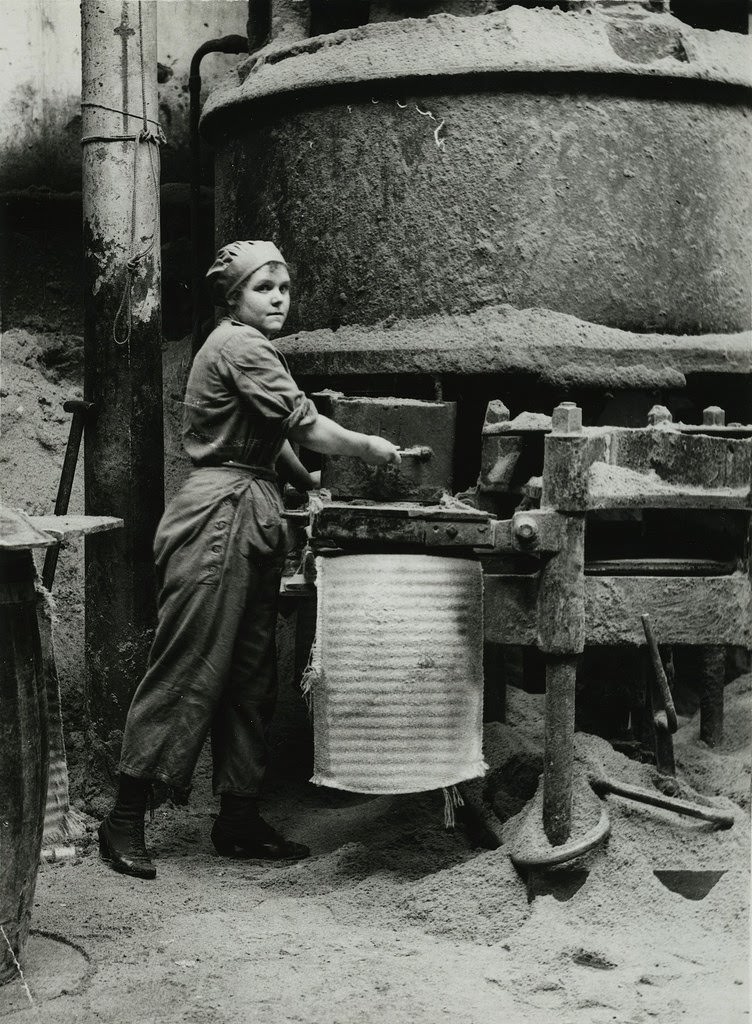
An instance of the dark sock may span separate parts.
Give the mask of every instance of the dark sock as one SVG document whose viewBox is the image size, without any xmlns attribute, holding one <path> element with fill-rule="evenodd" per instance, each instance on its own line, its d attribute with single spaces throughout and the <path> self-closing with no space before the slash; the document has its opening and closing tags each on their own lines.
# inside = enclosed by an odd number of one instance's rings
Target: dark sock
<svg viewBox="0 0 752 1024">
<path fill-rule="evenodd" d="M 114 826 L 137 817 L 144 818 L 151 785 L 149 780 L 129 776 L 121 773 L 119 780 L 118 792 L 115 805 L 109 816 L 111 822 Z"/>
</svg>

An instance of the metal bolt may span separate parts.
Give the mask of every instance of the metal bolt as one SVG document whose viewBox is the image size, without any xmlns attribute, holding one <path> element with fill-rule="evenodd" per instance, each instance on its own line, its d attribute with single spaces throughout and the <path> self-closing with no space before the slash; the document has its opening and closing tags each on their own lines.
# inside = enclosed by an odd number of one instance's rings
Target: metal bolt
<svg viewBox="0 0 752 1024">
<path fill-rule="evenodd" d="M 515 535 L 520 542 L 525 543 L 529 543 L 536 539 L 538 532 L 538 527 L 536 522 L 531 518 L 516 518 L 514 525 L 514 529 Z"/>
<path fill-rule="evenodd" d="M 703 410 L 703 425 L 710 426 L 725 426 L 725 410 L 717 406 L 709 406 Z"/>
<path fill-rule="evenodd" d="M 656 426 L 663 423 L 672 423 L 672 416 L 667 407 L 660 405 L 654 405 L 650 410 L 648 414 L 648 424 L 652 426 Z"/>
<path fill-rule="evenodd" d="M 552 431 L 555 433 L 579 433 L 582 429 L 582 411 L 574 402 L 562 402 L 554 408 L 552 416 Z"/>
<path fill-rule="evenodd" d="M 450 539 L 454 539 L 458 534 L 458 527 L 451 525 L 446 528 L 447 535 Z"/>
</svg>

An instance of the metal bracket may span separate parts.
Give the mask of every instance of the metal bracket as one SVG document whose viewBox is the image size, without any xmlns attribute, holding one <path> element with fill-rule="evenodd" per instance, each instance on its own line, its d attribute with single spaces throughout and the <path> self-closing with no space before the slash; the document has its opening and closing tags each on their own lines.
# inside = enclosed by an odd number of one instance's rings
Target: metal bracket
<svg viewBox="0 0 752 1024">
<path fill-rule="evenodd" d="M 566 517 L 555 511 L 549 510 L 528 510 L 514 513 L 512 519 L 492 522 L 493 536 L 493 551 L 501 552 L 524 553 L 534 555 L 553 554 L 559 551 L 562 546 Z"/>
</svg>

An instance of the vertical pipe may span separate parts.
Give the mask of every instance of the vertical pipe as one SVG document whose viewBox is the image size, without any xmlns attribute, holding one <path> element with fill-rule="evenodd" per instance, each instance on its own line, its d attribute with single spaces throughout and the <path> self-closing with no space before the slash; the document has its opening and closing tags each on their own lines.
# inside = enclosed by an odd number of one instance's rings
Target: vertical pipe
<svg viewBox="0 0 752 1024">
<path fill-rule="evenodd" d="M 701 678 L 702 691 L 700 697 L 700 739 L 710 747 L 714 747 L 720 744 L 723 738 L 724 711 L 725 663 L 726 648 L 719 645 L 707 645 L 700 648 Z"/>
<path fill-rule="evenodd" d="M 546 660 L 545 743 L 544 772 L 543 819 L 546 836 L 554 846 L 563 843 L 570 837 L 573 775 L 573 753 L 575 710 L 575 691 L 577 658 L 548 656 Z"/>
<path fill-rule="evenodd" d="M 156 68 L 156 3 L 151 0 L 82 0 L 82 84 L 84 253 L 85 259 L 85 398 L 96 405 L 99 414 L 87 432 L 85 447 L 86 513 L 92 515 L 113 515 L 124 518 L 125 530 L 92 535 L 86 538 L 86 626 L 88 730 L 93 752 L 109 750 L 104 762 L 117 755 L 119 737 L 132 694 L 144 668 L 155 617 L 152 541 L 163 506 L 163 469 L 159 193 L 158 109 Z"/>
</svg>

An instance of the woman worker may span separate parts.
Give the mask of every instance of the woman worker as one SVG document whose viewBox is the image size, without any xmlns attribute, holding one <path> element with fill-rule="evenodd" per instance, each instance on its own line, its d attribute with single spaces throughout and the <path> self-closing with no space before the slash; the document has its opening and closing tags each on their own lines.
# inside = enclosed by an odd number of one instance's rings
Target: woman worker
<svg viewBox="0 0 752 1024">
<path fill-rule="evenodd" d="M 396 447 L 384 438 L 348 431 L 322 415 L 298 388 L 270 338 L 281 330 L 290 306 L 290 280 L 285 260 L 275 245 L 267 241 L 236 241 L 222 248 L 208 273 L 216 303 L 227 311 L 194 360 L 186 389 L 183 442 L 194 468 L 183 487 L 167 507 L 158 528 L 154 546 L 159 593 L 158 623 L 145 675 L 134 696 L 124 730 L 117 801 L 99 827 L 100 854 L 118 871 L 144 879 L 157 875 L 144 844 L 144 816 L 151 783 L 157 780 L 185 791 L 210 728 L 214 792 L 220 796 L 220 811 L 210 834 L 219 854 L 289 860 L 309 855 L 308 847 L 285 839 L 259 815 L 257 801 L 267 762 L 266 735 L 277 693 L 275 638 L 278 593 L 285 550 L 285 535 L 277 474 L 303 491 L 318 485 L 293 452 L 290 439 L 320 453 L 354 456 L 375 465 L 401 461 Z"/>
</svg>

